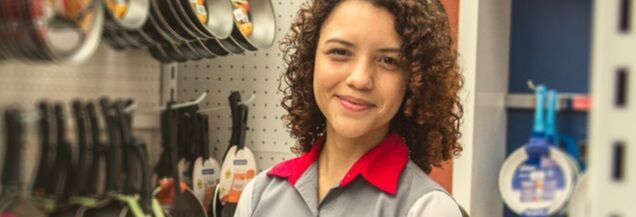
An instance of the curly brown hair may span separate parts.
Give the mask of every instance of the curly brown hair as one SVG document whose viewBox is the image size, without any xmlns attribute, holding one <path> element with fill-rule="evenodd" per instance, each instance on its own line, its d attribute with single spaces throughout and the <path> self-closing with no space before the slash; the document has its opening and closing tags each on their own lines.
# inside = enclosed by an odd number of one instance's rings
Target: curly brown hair
<svg viewBox="0 0 636 217">
<path fill-rule="evenodd" d="M 410 151 L 410 158 L 425 172 L 430 172 L 433 166 L 439 167 L 441 163 L 459 154 L 462 149 L 457 142 L 461 135 L 459 128 L 463 110 L 458 93 L 463 85 L 463 77 L 460 73 L 457 61 L 458 54 L 453 45 L 448 18 L 439 0 L 367 0 L 378 7 L 383 7 L 395 16 L 395 28 L 404 43 L 401 48 L 401 60 L 405 69 L 410 75 L 407 90 L 400 109 L 391 122 L 391 128 L 404 137 Z M 302 6 L 291 26 L 290 32 L 281 43 L 281 48 L 284 53 L 284 60 L 287 66 L 282 76 L 280 89 L 284 95 L 281 105 L 288 113 L 283 117 L 292 137 L 298 141 L 292 149 L 296 154 L 309 151 L 315 139 L 325 133 L 326 120 L 317 105 L 313 92 L 313 72 L 315 55 L 322 25 L 332 11 L 342 0 L 314 0 Z M 283 89 L 283 82 L 287 85 Z"/>
</svg>

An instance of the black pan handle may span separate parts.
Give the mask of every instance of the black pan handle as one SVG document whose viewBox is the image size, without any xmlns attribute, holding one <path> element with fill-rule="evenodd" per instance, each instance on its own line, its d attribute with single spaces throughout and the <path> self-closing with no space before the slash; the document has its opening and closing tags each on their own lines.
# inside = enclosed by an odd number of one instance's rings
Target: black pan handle
<svg viewBox="0 0 636 217">
<path fill-rule="evenodd" d="M 123 186 L 122 179 L 122 162 L 121 138 L 119 134 L 114 115 L 111 102 L 106 98 L 101 98 L 99 101 L 100 106 L 105 125 L 108 132 L 108 137 L 106 156 L 107 178 L 106 188 L 108 192 L 117 192 L 121 191 Z"/>
<path fill-rule="evenodd" d="M 37 104 L 37 109 L 40 117 L 38 121 L 38 130 L 40 142 L 40 155 L 38 169 L 33 189 L 35 194 L 38 196 L 44 196 L 50 188 L 47 187 L 50 179 L 52 170 L 55 163 L 56 151 L 54 147 L 53 148 L 55 137 L 54 132 L 55 128 L 51 115 L 51 105 L 46 101 L 42 101 Z"/>
<path fill-rule="evenodd" d="M 22 147 L 24 144 L 24 140 L 23 136 L 24 127 L 21 121 L 21 113 L 18 109 L 12 108 L 8 108 L 4 114 L 5 124 L 6 146 L 4 167 L 2 179 L 3 185 L 3 193 L 10 194 L 18 194 L 21 182 L 21 174 L 22 166 L 21 162 L 22 158 Z"/>
<path fill-rule="evenodd" d="M 248 115 L 249 108 L 245 105 L 239 105 L 239 109 L 238 113 L 239 115 L 238 119 L 240 120 L 238 130 L 238 140 L 236 146 L 237 144 L 237 151 L 242 150 L 245 146 L 246 134 L 248 129 L 247 125 Z"/>
<path fill-rule="evenodd" d="M 100 188 L 99 183 L 101 182 L 100 177 L 101 172 L 103 163 L 105 158 L 105 149 L 101 141 L 101 130 L 99 122 L 98 113 L 96 106 L 93 102 L 89 102 L 86 104 L 87 116 L 88 124 L 90 129 L 89 133 L 90 143 L 92 147 L 92 157 L 91 170 L 93 175 L 89 176 L 89 182 L 87 188 L 88 194 L 97 196 L 100 192 Z"/>
<path fill-rule="evenodd" d="M 54 106 L 54 113 L 56 122 L 57 152 L 54 176 L 55 178 L 52 185 L 55 190 L 53 195 L 57 196 L 58 201 L 66 201 L 68 198 L 69 190 L 72 185 L 69 179 L 72 172 L 75 171 L 75 164 L 76 159 L 73 154 L 73 150 L 71 144 L 66 138 L 66 117 L 64 113 L 64 106 L 60 103 L 56 103 Z"/>
<path fill-rule="evenodd" d="M 232 119 L 232 127 L 231 138 L 227 148 L 223 156 L 223 160 L 225 159 L 231 147 L 238 144 L 239 143 L 240 133 L 240 123 L 241 123 L 239 107 L 239 103 L 241 99 L 240 93 L 236 91 L 232 91 L 232 92 L 228 98 L 231 111 Z"/>
<path fill-rule="evenodd" d="M 200 134 L 201 136 L 202 149 L 204 160 L 206 160 L 210 157 L 209 136 L 209 131 L 208 116 L 203 114 L 199 115 L 201 126 L 200 130 L 201 132 Z"/>
<path fill-rule="evenodd" d="M 117 119 L 117 123 L 121 137 L 123 146 L 122 150 L 124 158 L 125 166 L 124 170 L 126 175 L 124 193 L 129 194 L 133 194 L 140 191 L 139 180 L 141 179 L 137 173 L 140 169 L 138 164 L 135 163 L 135 150 L 134 137 L 132 133 L 132 128 L 131 123 L 124 110 L 127 104 L 123 101 L 119 100 L 115 104 L 114 111 L 115 109 L 115 115 Z"/>
<path fill-rule="evenodd" d="M 152 199 L 153 201 L 152 190 L 153 192 L 152 186 L 153 186 L 150 172 L 150 168 L 148 160 L 145 141 L 139 139 L 135 139 L 134 153 L 135 153 L 137 164 L 140 168 L 142 174 L 141 181 L 140 200 L 140 204 L 145 213 L 152 213 Z"/>
<path fill-rule="evenodd" d="M 72 106 L 73 116 L 75 121 L 77 141 L 78 146 L 79 150 L 78 157 L 77 170 L 76 174 L 72 176 L 73 178 L 73 185 L 71 189 L 71 195 L 76 196 L 81 195 L 85 195 L 87 192 L 87 177 L 89 173 L 89 170 L 92 166 L 92 153 L 89 153 L 89 134 L 90 130 L 87 119 L 86 110 L 84 103 L 79 100 L 75 100 L 72 102 Z"/>
</svg>

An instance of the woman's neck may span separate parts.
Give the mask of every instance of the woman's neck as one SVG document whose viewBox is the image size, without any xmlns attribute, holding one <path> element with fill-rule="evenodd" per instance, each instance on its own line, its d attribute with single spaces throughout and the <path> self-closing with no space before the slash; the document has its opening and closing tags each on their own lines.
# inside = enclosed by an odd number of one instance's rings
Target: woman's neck
<svg viewBox="0 0 636 217">
<path fill-rule="evenodd" d="M 383 140 L 387 135 L 389 130 L 381 128 L 368 133 L 363 136 L 355 138 L 348 138 L 338 134 L 332 127 L 327 126 L 326 139 L 318 159 L 319 179 L 319 198 L 321 201 L 328 191 L 330 189 L 338 184 L 345 174 L 357 160 Z"/>
</svg>

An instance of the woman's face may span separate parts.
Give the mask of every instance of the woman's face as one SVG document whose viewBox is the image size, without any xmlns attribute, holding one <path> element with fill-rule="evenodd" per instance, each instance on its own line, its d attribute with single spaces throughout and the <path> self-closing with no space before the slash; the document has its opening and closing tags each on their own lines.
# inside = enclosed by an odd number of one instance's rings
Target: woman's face
<svg viewBox="0 0 636 217">
<path fill-rule="evenodd" d="M 357 138 L 387 131 L 391 120 L 399 109 L 405 93 L 408 78 L 405 72 L 399 65 L 400 49 L 402 42 L 394 27 L 394 17 L 389 11 L 362 0 L 349 0 L 341 3 L 335 8 L 324 23 L 321 29 L 315 59 L 313 89 L 317 103 L 321 111 L 327 119 L 327 127 L 341 136 L 349 138 Z"/>
</svg>

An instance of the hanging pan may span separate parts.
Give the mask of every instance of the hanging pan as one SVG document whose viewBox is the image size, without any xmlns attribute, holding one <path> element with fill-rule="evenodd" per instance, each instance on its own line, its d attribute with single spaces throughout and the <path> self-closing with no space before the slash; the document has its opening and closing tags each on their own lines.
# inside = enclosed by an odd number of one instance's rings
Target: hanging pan
<svg viewBox="0 0 636 217">
<path fill-rule="evenodd" d="M 191 61 L 195 61 L 203 59 L 203 56 L 196 50 L 193 47 L 190 43 L 183 43 L 177 46 L 177 47 L 186 58 L 187 59 Z"/>
<path fill-rule="evenodd" d="M 170 38 L 170 42 L 175 43 L 179 43 L 191 40 L 195 38 L 193 35 L 184 30 L 184 27 L 180 26 L 179 21 L 175 20 L 170 8 L 167 5 L 167 0 L 151 0 L 151 13 L 161 31 L 165 32 Z"/>
<path fill-rule="evenodd" d="M 124 29 L 125 30 L 134 30 L 139 29 L 143 26 L 147 19 L 149 15 L 150 5 L 150 0 L 104 0 L 105 4 L 106 18 L 105 27 L 114 30 Z"/>
<path fill-rule="evenodd" d="M 152 39 L 153 40 L 148 42 L 153 42 L 157 46 L 161 44 L 165 44 L 174 43 L 178 41 L 179 40 L 173 39 L 168 32 L 164 31 L 159 22 L 155 16 L 150 16 L 147 23 L 144 25 L 140 31 L 141 32 L 145 33 L 146 35 Z M 152 4 L 154 8 L 154 3 L 152 3 Z"/>
<path fill-rule="evenodd" d="M 96 202 L 95 198 L 92 197 L 89 190 L 90 186 L 89 182 L 94 160 L 92 132 L 91 131 L 91 125 L 86 107 L 84 103 L 76 99 L 72 104 L 73 113 L 77 138 L 78 150 L 78 160 L 77 167 L 71 176 L 71 186 L 69 190 L 71 196 L 69 201 L 72 206 L 71 208 L 64 210 L 60 210 L 51 214 L 50 217 L 74 217 L 78 210 L 85 206 L 90 206 Z M 98 172 L 96 169 L 93 173 Z"/>
<path fill-rule="evenodd" d="M 275 39 L 276 28 L 275 15 L 271 0 L 231 0 L 233 9 L 234 21 L 234 27 L 231 35 L 232 41 L 237 43 L 242 48 L 246 50 L 253 51 L 270 48 L 273 44 Z"/>
<path fill-rule="evenodd" d="M 27 21 L 25 24 L 29 24 L 29 28 L 34 30 L 30 32 L 35 39 L 33 43 L 40 49 L 36 51 L 45 53 L 48 60 L 74 63 L 83 61 L 89 58 L 97 49 L 103 28 L 104 18 L 104 13 L 101 2 L 97 0 L 69 1 L 32 0 L 26 9 Z"/>
<path fill-rule="evenodd" d="M 233 23 L 232 8 L 230 2 L 227 0 L 176 0 L 175 4 L 183 19 L 191 22 L 195 28 L 204 33 L 206 37 L 211 38 L 224 39 L 230 37 L 233 27 Z"/>
<path fill-rule="evenodd" d="M 149 48 L 148 52 L 149 52 L 152 57 L 156 60 L 162 63 L 172 63 L 173 61 L 168 55 L 164 49 L 160 46 L 156 46 L 156 47 Z"/>
<path fill-rule="evenodd" d="M 16 109 L 7 109 L 4 114 L 6 147 L 2 180 L 2 195 L 0 198 L 0 216 L 29 217 L 45 217 L 44 213 L 34 206 L 28 196 L 24 196 L 23 188 L 22 172 L 23 168 L 22 163 L 25 159 L 23 159 L 22 149 L 25 144 L 24 137 L 25 127 L 22 121 L 21 112 Z"/>
<path fill-rule="evenodd" d="M 189 43 L 202 57 L 207 58 L 209 59 L 214 58 L 217 56 L 214 52 L 207 48 L 202 41 L 198 40 L 196 40 Z"/>
</svg>

